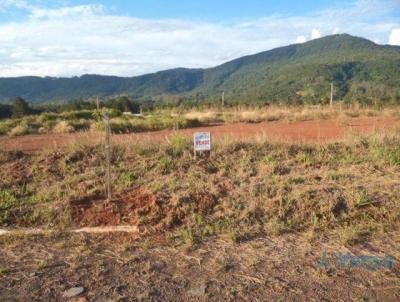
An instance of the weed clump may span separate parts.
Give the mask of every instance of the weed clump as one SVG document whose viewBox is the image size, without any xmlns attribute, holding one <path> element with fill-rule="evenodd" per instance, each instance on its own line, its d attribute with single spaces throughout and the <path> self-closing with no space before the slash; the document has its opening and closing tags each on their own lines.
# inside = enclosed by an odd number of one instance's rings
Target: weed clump
<svg viewBox="0 0 400 302">
<path fill-rule="evenodd" d="M 28 128 L 27 124 L 20 124 L 11 129 L 9 133 L 10 136 L 20 136 L 25 135 L 29 133 L 29 126 Z"/>
<path fill-rule="evenodd" d="M 61 121 L 55 125 L 52 132 L 60 134 L 63 133 L 72 133 L 74 130 L 74 128 L 69 122 L 65 121 Z"/>
</svg>

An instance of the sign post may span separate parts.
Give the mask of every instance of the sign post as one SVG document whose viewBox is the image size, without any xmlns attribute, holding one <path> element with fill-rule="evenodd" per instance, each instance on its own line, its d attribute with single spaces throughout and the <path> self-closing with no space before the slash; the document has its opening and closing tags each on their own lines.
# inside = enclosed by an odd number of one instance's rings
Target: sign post
<svg viewBox="0 0 400 302">
<path fill-rule="evenodd" d="M 209 132 L 196 132 L 194 135 L 194 160 L 195 158 L 196 160 L 197 152 L 204 152 L 204 151 L 208 152 L 210 158 L 211 156 L 211 133 Z"/>
</svg>

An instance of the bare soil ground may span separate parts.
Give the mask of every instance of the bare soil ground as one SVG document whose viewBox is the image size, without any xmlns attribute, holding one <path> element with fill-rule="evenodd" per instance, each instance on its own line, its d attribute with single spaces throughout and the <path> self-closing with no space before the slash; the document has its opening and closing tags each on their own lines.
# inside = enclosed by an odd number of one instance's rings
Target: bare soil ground
<svg viewBox="0 0 400 302">
<path fill-rule="evenodd" d="M 211 131 L 214 140 L 218 140 L 230 138 L 241 139 L 253 139 L 259 137 L 267 137 L 291 141 L 303 140 L 308 142 L 329 141 L 335 140 L 344 137 L 347 133 L 356 132 L 366 134 L 374 131 L 383 129 L 388 130 L 394 130 L 400 128 L 400 121 L 394 118 L 363 117 L 365 118 L 355 118 L 343 121 L 329 120 L 296 122 L 292 123 L 284 122 L 241 123 L 213 125 L 191 129 L 178 130 L 177 132 L 185 136 L 192 136 L 194 131 Z M 7 150 L 19 150 L 27 152 L 33 152 L 48 148 L 64 145 L 70 143 L 82 141 L 98 140 L 102 134 L 86 132 L 88 133 L 58 134 L 30 135 L 18 137 L 0 137 L 0 148 Z M 115 135 L 113 138 L 115 142 L 124 142 L 129 141 L 133 143 L 140 141 L 163 142 L 175 131 L 169 130 Z"/>
<path fill-rule="evenodd" d="M 369 254 L 386 254 L 394 250 L 400 243 L 399 238 L 387 240 L 383 237 L 379 240 L 349 249 L 328 241 L 310 242 L 306 239 L 295 235 L 255 239 L 238 245 L 219 239 L 206 242 L 196 249 L 174 248 L 164 243 L 162 239 L 153 238 L 146 241 L 139 241 L 131 235 L 117 235 L 58 234 L 51 236 L 39 236 L 35 235 L 16 238 L 3 238 L 0 248 L 1 253 L 0 264 L 0 289 L 1 301 L 270 301 L 400 301 L 400 266 L 376 270 L 359 267 L 351 267 L 348 262 L 342 269 L 338 264 L 336 253 Z M 75 287 L 83 287 L 84 292 L 73 298 L 63 298 L 64 291 Z M 321 266 L 321 258 L 325 253 L 329 266 Z"/>
</svg>

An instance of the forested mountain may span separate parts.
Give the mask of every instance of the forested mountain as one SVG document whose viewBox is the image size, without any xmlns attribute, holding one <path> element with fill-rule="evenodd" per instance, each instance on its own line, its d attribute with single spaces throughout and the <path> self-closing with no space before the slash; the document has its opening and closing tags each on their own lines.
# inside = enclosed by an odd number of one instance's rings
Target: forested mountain
<svg viewBox="0 0 400 302">
<path fill-rule="evenodd" d="M 223 90 L 228 101 L 240 102 L 320 103 L 329 101 L 329 83 L 333 82 L 335 86 L 335 98 L 347 101 L 400 103 L 400 46 L 379 45 L 362 38 L 343 34 L 329 36 L 299 44 L 291 45 L 236 59 L 216 67 L 205 69 L 190 69 L 180 68 L 129 78 L 110 76 L 88 75 L 70 78 L 30 77 L 0 78 L 0 100 L 5 101 L 21 96 L 31 102 L 65 101 L 98 96 L 102 97 L 120 95 L 128 95 L 140 99 L 154 98 L 160 100 L 169 100 L 173 99 L 197 101 L 218 99 Z"/>
</svg>

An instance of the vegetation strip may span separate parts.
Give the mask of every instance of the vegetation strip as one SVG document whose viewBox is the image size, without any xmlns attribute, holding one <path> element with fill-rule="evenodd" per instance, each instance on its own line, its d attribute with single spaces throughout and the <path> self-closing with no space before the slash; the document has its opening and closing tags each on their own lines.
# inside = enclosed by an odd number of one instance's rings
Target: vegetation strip
<svg viewBox="0 0 400 302">
<path fill-rule="evenodd" d="M 193 142 L 178 134 L 172 135 L 167 143 L 114 144 L 112 148 L 112 172 L 113 194 L 111 202 L 106 202 L 104 194 L 104 144 L 87 142 L 61 149 L 45 150 L 35 154 L 11 151 L 0 151 L 0 199 L 4 210 L 0 212 L 0 224 L 3 228 L 11 226 L 16 227 L 70 229 L 89 227 L 125 225 L 137 226 L 141 231 L 162 234 L 172 245 L 196 245 L 212 237 L 225 236 L 238 243 L 259 236 L 297 232 L 307 233 L 311 236 L 337 236 L 346 243 L 353 244 L 386 232 L 398 230 L 400 215 L 399 195 L 400 137 L 394 134 L 376 133 L 368 136 L 352 136 L 345 140 L 329 143 L 284 143 L 261 140 L 254 142 L 229 141 L 213 144 L 213 156 L 211 160 L 201 156 L 195 161 L 193 157 Z"/>
</svg>

